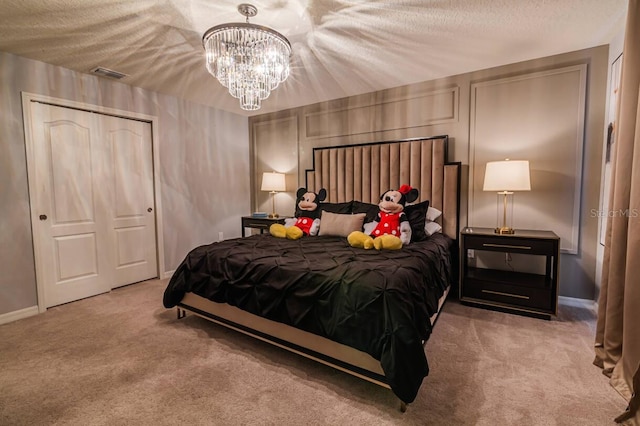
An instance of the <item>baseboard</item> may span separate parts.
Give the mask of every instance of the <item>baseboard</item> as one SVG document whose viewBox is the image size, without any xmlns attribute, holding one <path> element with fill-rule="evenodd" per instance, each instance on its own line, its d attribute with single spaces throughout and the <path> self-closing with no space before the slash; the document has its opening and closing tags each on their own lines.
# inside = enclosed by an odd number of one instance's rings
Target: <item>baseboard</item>
<svg viewBox="0 0 640 426">
<path fill-rule="evenodd" d="M 597 313 L 597 304 L 595 301 L 587 299 L 576 298 L 563 296 L 559 296 L 558 301 L 560 305 L 570 306 L 574 307 L 585 308 Z"/>
<path fill-rule="evenodd" d="M 33 316 L 39 314 L 38 305 L 6 313 L 0 315 L 0 325 L 12 322 L 21 319 Z"/>
<path fill-rule="evenodd" d="M 172 270 L 170 271 L 165 271 L 163 274 L 163 275 L 162 279 L 171 278 L 173 275 L 175 271 L 176 270 Z"/>
</svg>

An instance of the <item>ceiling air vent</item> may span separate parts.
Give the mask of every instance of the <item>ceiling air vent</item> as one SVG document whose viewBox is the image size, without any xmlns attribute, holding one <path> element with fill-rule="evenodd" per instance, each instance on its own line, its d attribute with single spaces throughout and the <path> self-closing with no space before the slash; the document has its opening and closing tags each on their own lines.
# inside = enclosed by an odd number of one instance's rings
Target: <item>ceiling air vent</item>
<svg viewBox="0 0 640 426">
<path fill-rule="evenodd" d="M 102 67 L 97 67 L 93 69 L 92 68 L 91 73 L 96 74 L 100 76 L 107 77 L 115 79 L 121 79 L 125 77 L 127 77 L 127 75 L 119 72 Z"/>
</svg>

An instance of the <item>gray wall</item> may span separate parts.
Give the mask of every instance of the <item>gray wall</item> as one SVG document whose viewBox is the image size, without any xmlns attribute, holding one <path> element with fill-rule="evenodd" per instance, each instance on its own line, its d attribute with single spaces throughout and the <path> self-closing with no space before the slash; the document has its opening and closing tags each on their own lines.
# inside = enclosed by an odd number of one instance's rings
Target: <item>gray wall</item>
<svg viewBox="0 0 640 426">
<path fill-rule="evenodd" d="M 468 197 L 479 189 L 477 185 L 469 191 L 469 168 L 484 169 L 484 164 L 473 164 L 478 152 L 471 155 L 472 123 L 482 112 L 472 108 L 472 88 L 479 83 L 587 64 L 582 159 L 567 156 L 566 163 L 582 163 L 582 176 L 573 176 L 573 182 L 565 189 L 573 195 L 577 192 L 579 215 L 574 225 L 579 229 L 575 254 L 562 253 L 560 261 L 560 295 L 594 300 L 595 291 L 597 235 L 598 221 L 589 215 L 590 209 L 598 207 L 608 68 L 607 64 L 608 46 L 594 48 L 450 77 L 303 107 L 251 117 L 249 122 L 253 162 L 252 205 L 255 210 L 270 210 L 268 194 L 259 191 L 262 172 L 274 170 L 287 173 L 288 192 L 277 195 L 278 213 L 291 215 L 294 210 L 294 195 L 297 188 L 304 185 L 304 170 L 312 167 L 312 151 L 314 147 L 348 144 L 447 134 L 450 138 L 449 160 L 463 163 L 461 220 L 463 225 L 468 223 Z M 532 171 L 532 178 L 543 176 L 544 164 L 548 160 L 561 169 L 563 160 L 557 155 L 573 155 L 574 149 L 544 150 L 533 146 L 519 148 L 518 157 L 525 160 L 530 154 L 539 166 Z M 492 117 L 490 124 L 499 135 L 501 126 L 535 141 L 538 130 L 528 122 L 520 127 L 520 121 L 511 117 L 501 122 L 499 117 Z M 523 94 L 507 93 L 508 101 L 525 110 L 530 105 L 539 112 L 554 99 L 548 96 L 530 101 L 539 94 L 528 92 Z M 530 194 L 531 200 L 548 200 L 556 189 L 546 183 Z M 482 149 L 504 153 L 504 141 L 496 140 L 492 146 L 492 141 L 482 141 Z M 551 215 L 551 220 L 538 229 L 547 229 L 562 228 L 560 220 Z M 473 226 L 495 226 L 495 220 L 479 223 L 475 218 Z M 560 139 L 554 143 L 576 145 L 576 138 L 569 140 Z M 575 123 L 575 109 L 572 115 L 556 120 Z M 474 210 L 487 207 L 477 203 L 478 197 L 474 203 Z M 540 139 L 548 137 L 547 132 L 539 131 Z M 495 201 L 490 201 L 489 209 L 495 209 Z M 522 217 L 534 223 L 538 218 Z M 566 101 L 559 92 L 557 101 Z M 536 214 L 530 208 L 525 214 Z"/>
<path fill-rule="evenodd" d="M 158 116 L 161 198 L 162 207 L 165 267 L 168 271 L 175 269 L 188 251 L 198 245 L 218 240 L 218 232 L 223 232 L 225 238 L 240 237 L 240 216 L 249 212 L 250 168 L 247 118 L 116 82 L 0 52 L 0 272 L 0 315 L 37 305 L 35 268 L 31 229 L 26 160 L 21 98 L 22 91 L 154 116 Z"/>
</svg>

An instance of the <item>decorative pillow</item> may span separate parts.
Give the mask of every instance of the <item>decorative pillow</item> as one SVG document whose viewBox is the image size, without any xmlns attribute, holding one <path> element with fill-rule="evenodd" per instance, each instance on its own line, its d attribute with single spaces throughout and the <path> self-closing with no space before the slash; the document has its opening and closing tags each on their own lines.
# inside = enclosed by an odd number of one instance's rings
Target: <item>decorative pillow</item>
<svg viewBox="0 0 640 426">
<path fill-rule="evenodd" d="M 321 215 L 319 236 L 336 236 L 347 237 L 352 231 L 361 231 L 365 217 L 365 213 L 353 214 L 337 214 L 326 211 L 322 211 Z"/>
<path fill-rule="evenodd" d="M 434 233 L 441 232 L 442 228 L 442 226 L 436 222 L 427 221 L 425 224 L 424 232 L 425 230 L 426 235 L 430 236 L 434 234 Z"/>
<path fill-rule="evenodd" d="M 429 207 L 429 200 L 427 200 L 422 202 L 405 206 L 404 211 L 411 226 L 412 233 L 411 240 L 412 242 L 425 240 L 428 236 L 425 232 L 425 225 L 427 214 Z"/>
<path fill-rule="evenodd" d="M 433 222 L 434 221 L 439 217 L 441 216 L 442 212 L 439 210 L 435 208 L 431 207 L 429 207 L 427 211 L 426 216 L 427 221 Z"/>
<path fill-rule="evenodd" d="M 376 220 L 379 210 L 379 206 L 376 204 L 365 203 L 360 201 L 352 201 L 352 213 L 356 214 L 359 213 L 365 213 L 366 215 L 364 222 L 368 223 Z"/>
<path fill-rule="evenodd" d="M 343 214 L 350 214 L 352 211 L 352 201 L 347 202 L 339 203 L 319 203 L 319 207 L 321 211 L 327 211 L 332 213 Z"/>
</svg>

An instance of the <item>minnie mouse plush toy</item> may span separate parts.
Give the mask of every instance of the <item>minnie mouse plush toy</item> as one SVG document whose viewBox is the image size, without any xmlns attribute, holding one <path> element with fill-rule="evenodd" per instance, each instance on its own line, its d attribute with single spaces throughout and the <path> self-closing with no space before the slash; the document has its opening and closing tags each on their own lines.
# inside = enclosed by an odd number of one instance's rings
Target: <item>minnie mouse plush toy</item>
<svg viewBox="0 0 640 426">
<path fill-rule="evenodd" d="M 304 188 L 299 188 L 297 192 L 297 200 L 295 216 L 295 223 L 291 224 L 275 224 L 271 225 L 269 230 L 271 235 L 275 237 L 296 240 L 305 235 L 315 236 L 318 232 L 320 223 L 320 212 L 317 205 L 326 198 L 326 191 L 323 187 L 317 194 Z"/>
<path fill-rule="evenodd" d="M 379 209 L 377 220 L 365 227 L 368 232 L 354 231 L 347 238 L 350 245 L 354 247 L 358 247 L 367 249 L 374 248 L 378 250 L 385 249 L 400 249 L 403 244 L 409 244 L 412 232 L 408 219 L 403 211 L 406 203 L 415 201 L 419 194 L 417 189 L 405 184 L 401 186 L 398 190 L 389 190 L 382 194 L 380 198 Z"/>
</svg>

